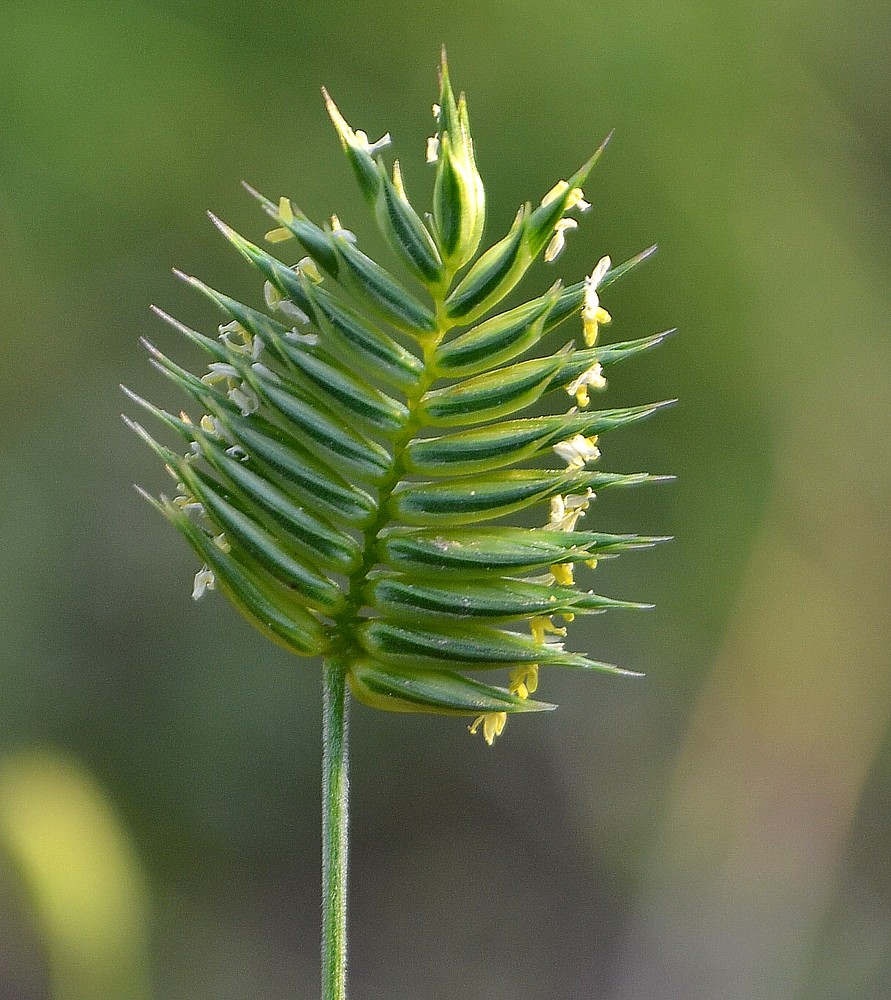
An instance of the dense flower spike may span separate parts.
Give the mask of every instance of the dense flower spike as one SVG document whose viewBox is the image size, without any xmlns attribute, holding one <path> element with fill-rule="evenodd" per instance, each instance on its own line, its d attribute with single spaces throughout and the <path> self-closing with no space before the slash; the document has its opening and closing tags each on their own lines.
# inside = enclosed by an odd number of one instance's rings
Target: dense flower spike
<svg viewBox="0 0 891 1000">
<path fill-rule="evenodd" d="M 326 91 L 326 107 L 359 186 L 396 259 L 384 266 L 363 253 L 360 239 L 336 217 L 317 226 L 286 197 L 273 201 L 250 189 L 274 224 L 265 235 L 268 244 L 299 247 L 289 264 L 212 217 L 221 232 L 259 274 L 265 311 L 238 302 L 185 274 L 179 276 L 222 310 L 223 322 L 211 337 L 155 312 L 207 355 L 207 371 L 195 376 L 149 345 L 153 364 L 192 399 L 198 414 L 170 414 L 129 392 L 128 396 L 184 443 L 184 455 L 160 443 L 138 424 L 127 421 L 160 457 L 177 485 L 175 498 L 148 499 L 180 530 L 200 560 L 191 596 L 218 588 L 263 632 L 299 656 L 323 655 L 343 662 L 354 695 L 371 706 L 395 711 L 467 716 L 489 744 L 504 730 L 507 715 L 554 708 L 534 699 L 543 665 L 628 673 L 563 648 L 566 626 L 577 615 L 636 605 L 577 588 L 575 577 L 600 558 L 661 540 L 578 529 L 599 490 L 658 479 L 644 474 L 619 475 L 595 470 L 605 432 L 645 418 L 665 404 L 589 411 L 590 392 L 606 388 L 604 369 L 660 342 L 662 335 L 598 347 L 599 328 L 610 321 L 599 294 L 651 253 L 651 249 L 614 268 L 605 255 L 584 280 L 565 288 L 559 281 L 538 297 L 506 309 L 501 303 L 538 257 L 554 262 L 579 220 L 566 213 L 591 210 L 582 188 L 605 143 L 576 173 L 554 185 L 535 208 L 523 204 L 508 232 L 481 253 L 486 194 L 475 161 L 465 97 L 455 97 L 443 58 L 434 134 L 425 145 L 433 183 L 432 211 L 418 211 L 409 199 L 398 161 L 384 164 L 390 133 L 375 142 L 349 124 Z M 572 315 L 580 325 L 580 342 L 527 355 Z M 549 510 L 545 526 L 529 530 L 503 523 L 503 518 L 538 504 Z M 503 688 L 468 676 L 473 670 L 507 671 Z M 539 402 L 552 408 L 544 417 L 525 412 Z M 567 393 L 576 405 L 564 413 Z"/>
</svg>

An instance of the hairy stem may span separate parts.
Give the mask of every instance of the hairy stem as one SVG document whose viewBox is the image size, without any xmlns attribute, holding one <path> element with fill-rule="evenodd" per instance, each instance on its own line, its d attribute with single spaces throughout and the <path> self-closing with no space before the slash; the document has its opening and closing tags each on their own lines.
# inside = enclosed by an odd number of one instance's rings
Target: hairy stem
<svg viewBox="0 0 891 1000">
<path fill-rule="evenodd" d="M 346 664 L 343 660 L 331 658 L 324 663 L 323 740 L 323 867 L 322 887 L 323 901 L 322 956 L 322 1000 L 346 1000 L 346 906 L 348 835 L 348 710 L 346 686 Z"/>
</svg>

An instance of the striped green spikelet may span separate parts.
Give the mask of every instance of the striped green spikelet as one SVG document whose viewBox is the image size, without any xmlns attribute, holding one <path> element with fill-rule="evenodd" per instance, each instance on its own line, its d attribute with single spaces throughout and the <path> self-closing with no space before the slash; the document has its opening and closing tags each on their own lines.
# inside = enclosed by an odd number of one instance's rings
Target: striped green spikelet
<svg viewBox="0 0 891 1000">
<path fill-rule="evenodd" d="M 554 708 L 534 699 L 540 665 L 625 673 L 617 668 L 565 650 L 561 640 L 573 616 L 642 605 L 602 597 L 578 586 L 575 577 L 602 557 L 649 545 L 659 539 L 577 529 L 597 490 L 635 485 L 662 477 L 598 471 L 598 438 L 607 431 L 645 418 L 665 404 L 601 410 L 589 408 L 591 394 L 605 388 L 604 368 L 658 344 L 665 334 L 600 346 L 597 327 L 610 321 L 599 294 L 649 255 L 650 249 L 616 267 L 604 256 L 585 280 L 565 287 L 560 281 L 520 306 L 499 306 L 539 256 L 553 262 L 587 204 L 581 189 L 603 146 L 569 179 L 554 186 L 536 207 L 524 204 L 504 237 L 480 254 L 485 215 L 484 188 L 476 167 L 465 98 L 455 99 L 443 60 L 436 135 L 427 142 L 427 160 L 435 165 L 432 213 L 420 215 L 407 197 L 397 160 L 389 171 L 381 158 L 390 136 L 373 143 L 349 126 L 326 93 L 328 111 L 364 196 L 406 275 L 399 276 L 367 256 L 337 218 L 319 227 L 283 197 L 276 203 L 249 189 L 275 223 L 266 241 L 299 245 L 297 264 L 287 264 L 211 216 L 221 233 L 265 279 L 265 310 L 242 304 L 193 277 L 178 275 L 218 307 L 226 321 L 212 338 L 157 312 L 208 355 L 208 371 L 197 377 L 147 344 L 154 365 L 192 398 L 198 414 L 170 414 L 130 392 L 130 397 L 187 444 L 186 454 L 160 443 L 138 424 L 127 421 L 159 455 L 178 485 L 175 497 L 148 498 L 182 532 L 203 565 L 195 578 L 194 598 L 217 585 L 260 631 L 298 655 L 336 658 L 348 666 L 348 681 L 358 699 L 385 710 L 470 716 L 491 744 L 509 714 Z M 535 355 L 557 325 L 581 316 L 580 343 Z M 541 510 L 541 528 L 515 527 L 504 519 L 527 508 Z M 466 675 L 476 671 L 506 670 L 507 687 L 494 686 Z M 539 404 L 552 411 L 543 416 L 519 415 Z"/>
</svg>

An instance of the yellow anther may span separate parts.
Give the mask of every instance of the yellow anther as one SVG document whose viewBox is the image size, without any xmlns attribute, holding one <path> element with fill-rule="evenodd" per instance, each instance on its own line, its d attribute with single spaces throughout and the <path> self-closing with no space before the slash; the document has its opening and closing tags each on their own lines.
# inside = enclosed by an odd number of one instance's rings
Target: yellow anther
<svg viewBox="0 0 891 1000">
<path fill-rule="evenodd" d="M 591 275 L 587 276 L 584 281 L 584 299 L 581 313 L 583 324 L 583 333 L 586 345 L 591 348 L 595 344 L 598 336 L 599 326 L 611 323 L 611 316 L 599 303 L 598 287 L 609 270 L 611 265 L 611 259 L 606 255 L 598 263 Z"/>
<path fill-rule="evenodd" d="M 545 641 L 545 623 L 547 619 L 541 615 L 530 619 L 530 629 L 533 640 L 537 645 L 543 645 Z"/>
<path fill-rule="evenodd" d="M 574 585 L 573 563 L 561 563 L 550 566 L 550 570 L 557 584 L 564 586 L 570 586 Z"/>
<path fill-rule="evenodd" d="M 495 738 L 501 734 L 507 721 L 507 712 L 492 712 L 485 713 L 477 717 L 468 729 L 471 734 L 475 735 L 480 725 L 482 724 L 484 738 L 487 744 L 491 746 Z"/>
<path fill-rule="evenodd" d="M 566 392 L 570 395 L 574 395 L 578 406 L 582 408 L 587 407 L 590 401 L 588 388 L 601 389 L 606 388 L 606 381 L 602 373 L 602 367 L 599 363 L 595 363 L 566 387 Z"/>
<path fill-rule="evenodd" d="M 404 181 L 400 165 L 398 160 L 395 160 L 393 164 L 393 184 L 396 191 L 400 198 L 407 202 L 407 196 L 404 185 Z"/>
<path fill-rule="evenodd" d="M 508 688 L 511 693 L 524 700 L 537 690 L 539 677 L 539 664 L 530 665 L 523 665 L 514 669 L 509 676 Z"/>
<path fill-rule="evenodd" d="M 530 619 L 530 627 L 533 640 L 540 645 L 544 645 L 546 634 L 566 636 L 566 629 L 554 625 L 550 616 L 546 615 L 541 615 Z"/>
<path fill-rule="evenodd" d="M 289 198 L 281 197 L 279 201 L 278 214 L 280 219 L 285 225 L 281 227 L 273 229 L 266 233 L 265 238 L 268 242 L 276 243 L 285 241 L 294 238 L 294 233 L 288 228 L 288 224 L 294 221 L 293 210 Z"/>
</svg>

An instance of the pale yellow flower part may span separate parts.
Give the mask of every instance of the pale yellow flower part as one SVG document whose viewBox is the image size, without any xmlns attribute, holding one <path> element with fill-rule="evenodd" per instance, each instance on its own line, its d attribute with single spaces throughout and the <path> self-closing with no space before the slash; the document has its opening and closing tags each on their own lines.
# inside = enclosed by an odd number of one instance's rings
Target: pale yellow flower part
<svg viewBox="0 0 891 1000">
<path fill-rule="evenodd" d="M 583 190 L 578 187 L 570 189 L 567 180 L 560 180 L 548 191 L 542 199 L 540 205 L 544 207 L 567 194 L 564 211 L 568 211 L 576 207 L 583 212 L 591 208 L 591 204 L 586 201 Z"/>
<path fill-rule="evenodd" d="M 567 394 L 575 396 L 577 405 L 581 408 L 587 407 L 590 403 L 589 388 L 598 389 L 604 389 L 607 385 L 600 363 L 595 363 L 566 387 Z"/>
<path fill-rule="evenodd" d="M 294 238 L 294 234 L 286 225 L 294 221 L 293 209 L 289 200 L 285 197 L 281 197 L 279 201 L 279 209 L 278 213 L 280 218 L 285 224 L 284 226 L 271 230 L 265 234 L 265 239 L 270 242 L 275 243 L 282 242 Z"/>
<path fill-rule="evenodd" d="M 530 627 L 533 639 L 538 645 L 545 645 L 547 634 L 556 635 L 564 637 L 567 635 L 566 629 L 554 625 L 550 615 L 540 615 L 530 619 Z"/>
<path fill-rule="evenodd" d="M 551 498 L 549 520 L 544 530 L 550 530 L 571 532 L 575 529 L 578 519 L 583 517 L 591 501 L 596 496 L 589 487 L 584 494 L 557 495 Z M 572 586 L 574 582 L 574 568 L 572 563 L 558 563 L 550 566 L 550 573 L 555 583 L 564 586 Z"/>
<path fill-rule="evenodd" d="M 399 197 L 406 201 L 408 200 L 404 184 L 404 180 L 401 169 L 401 166 L 398 160 L 394 160 L 392 172 L 393 185 Z"/>
<path fill-rule="evenodd" d="M 566 218 L 562 218 L 555 224 L 554 233 L 544 253 L 544 260 L 549 263 L 554 261 L 562 252 L 565 246 L 565 231 L 577 228 L 578 222 L 574 219 Z"/>
<path fill-rule="evenodd" d="M 528 664 L 518 667 L 510 673 L 508 688 L 510 692 L 521 699 L 525 700 L 537 690 L 539 678 L 539 664 Z"/>
<path fill-rule="evenodd" d="M 545 528 L 552 530 L 571 532 L 575 529 L 578 519 L 584 515 L 590 503 L 595 497 L 594 491 L 588 488 L 584 494 L 557 495 L 551 498 L 550 505 L 549 521 Z"/>
<path fill-rule="evenodd" d="M 543 645 L 545 641 L 545 620 L 543 616 L 538 616 L 530 620 L 530 630 L 534 641 L 539 645 Z"/>
<path fill-rule="evenodd" d="M 482 723 L 483 729 L 483 735 L 486 742 L 490 747 L 493 743 L 495 738 L 501 734 L 506 724 L 507 718 L 507 712 L 492 712 L 485 713 L 477 717 L 467 730 L 474 736 Z"/>
<path fill-rule="evenodd" d="M 560 180 L 545 194 L 540 203 L 541 207 L 548 205 L 559 198 L 568 190 L 569 186 L 567 180 Z"/>
<path fill-rule="evenodd" d="M 309 256 L 305 256 L 298 261 L 293 268 L 296 272 L 301 273 L 317 284 L 322 282 L 323 276 L 318 266 L 313 258 Z M 353 243 L 357 241 L 354 233 L 344 229 L 336 229 L 332 231 L 332 236 L 336 235 L 340 236 L 348 242 Z M 302 310 L 298 310 L 305 318 L 302 322 L 309 322 L 309 318 Z M 332 225 L 336 220 L 339 227 L 339 221 L 336 216 L 332 216 Z M 285 300 L 296 309 L 298 308 L 289 300 Z"/>
<path fill-rule="evenodd" d="M 240 353 L 245 353 L 244 346 L 250 342 L 250 334 L 237 320 L 233 320 L 227 324 L 218 326 L 218 335 L 219 339 L 232 349 Z M 233 337 L 239 338 L 233 342 Z"/>
<path fill-rule="evenodd" d="M 256 394 L 252 388 L 243 382 L 241 385 L 229 389 L 227 393 L 228 398 L 239 408 L 242 416 L 248 416 L 255 412 L 259 409 L 260 403 Z"/>
<path fill-rule="evenodd" d="M 310 317 L 292 301 L 284 295 L 270 280 L 264 282 L 264 299 L 268 308 L 280 312 L 298 323 L 305 324 L 310 323 Z M 311 257 L 306 256 L 291 268 L 298 273 L 302 273 L 317 283 L 321 282 L 323 277 L 317 266 Z"/>
<path fill-rule="evenodd" d="M 603 256 L 592 273 L 584 279 L 584 298 L 581 313 L 583 324 L 583 332 L 586 346 L 591 347 L 595 345 L 598 335 L 600 325 L 605 325 L 611 322 L 611 316 L 605 309 L 600 306 L 598 291 L 598 287 L 611 266 L 611 260 L 609 256 Z"/>
<path fill-rule="evenodd" d="M 180 495 L 175 496 L 172 502 L 178 507 L 185 512 L 194 512 L 200 514 L 204 514 L 204 506 L 188 493 L 184 485 L 180 483 L 177 488 L 182 488 Z"/>
<path fill-rule="evenodd" d="M 214 362 L 208 365 L 209 372 L 202 377 L 201 381 L 208 385 L 214 385 L 226 380 L 230 386 L 237 384 L 239 378 L 239 374 L 236 368 L 230 364 L 223 362 Z"/>
<path fill-rule="evenodd" d="M 264 283 L 264 300 L 268 308 L 273 310 L 278 308 L 284 298 L 276 286 L 271 281 L 267 280 Z"/>
<path fill-rule="evenodd" d="M 258 360 L 262 347 L 262 342 L 259 337 L 255 338 L 237 321 L 233 320 L 229 323 L 218 327 L 218 335 L 220 340 L 231 350 L 241 355 L 250 356 L 253 361 Z M 238 340 L 232 340 L 235 336 Z"/>
<path fill-rule="evenodd" d="M 570 190 L 566 206 L 566 211 L 576 207 L 581 212 L 587 212 L 592 206 L 585 198 L 584 192 L 581 188 L 577 187 Z"/>
<path fill-rule="evenodd" d="M 331 215 L 331 233 L 332 237 L 338 238 L 354 245 L 357 243 L 357 237 L 355 233 L 343 227 L 337 215 Z M 322 280 L 321 274 L 313 260 L 313 266 L 319 274 L 319 279 L 313 278 L 317 283 Z M 304 258 L 304 260 L 312 260 L 312 258 Z M 303 265 L 303 261 L 301 261 L 299 265 Z"/>
<path fill-rule="evenodd" d="M 437 133 L 426 140 L 425 159 L 427 163 L 432 163 L 437 162 L 439 154 L 440 139 Z"/>
<path fill-rule="evenodd" d="M 566 461 L 568 470 L 579 470 L 584 468 L 589 461 L 597 461 L 600 457 L 600 451 L 597 447 L 597 436 L 586 437 L 581 434 L 577 434 L 572 438 L 555 444 L 552 449 L 558 456 Z"/>
</svg>

